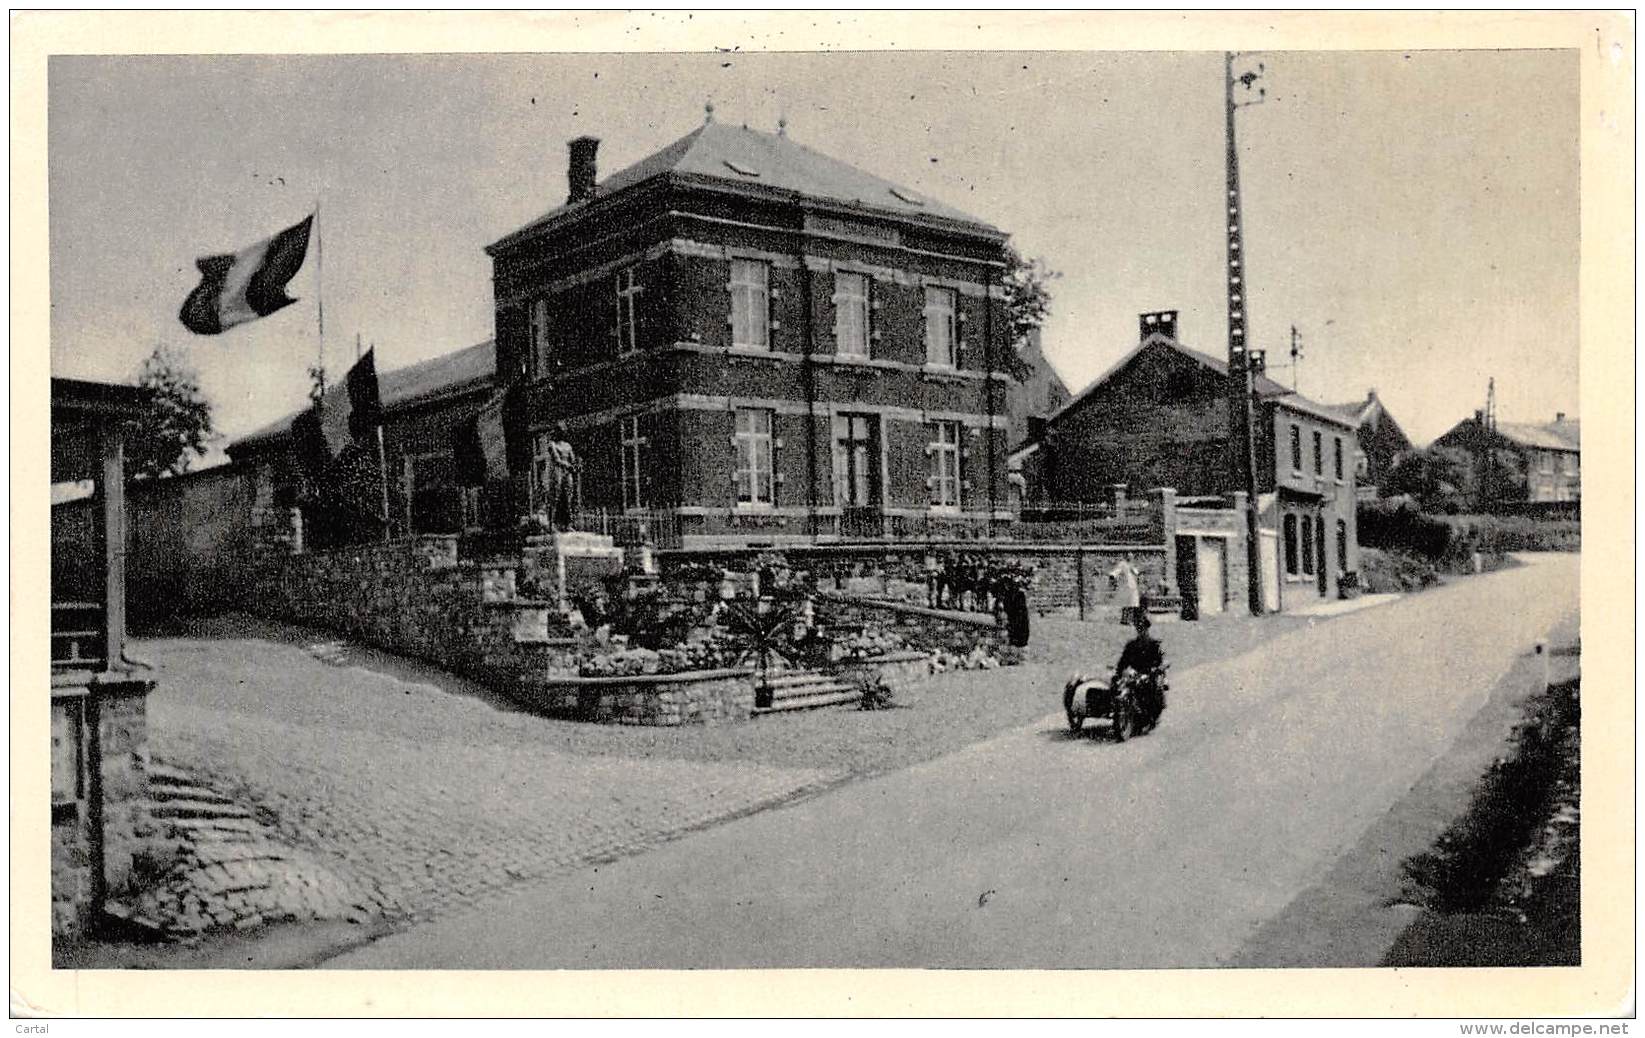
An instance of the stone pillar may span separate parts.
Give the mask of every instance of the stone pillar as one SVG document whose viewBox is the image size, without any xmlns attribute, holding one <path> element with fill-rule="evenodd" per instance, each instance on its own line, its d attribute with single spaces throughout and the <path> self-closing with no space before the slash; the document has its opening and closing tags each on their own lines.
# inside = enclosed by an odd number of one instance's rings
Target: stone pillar
<svg viewBox="0 0 1645 1038">
<path fill-rule="evenodd" d="M 1229 539 L 1227 564 L 1228 578 L 1227 594 L 1231 613 L 1241 601 L 1249 602 L 1250 560 L 1246 514 L 1248 495 L 1244 490 L 1231 493 L 1234 536 Z"/>
<path fill-rule="evenodd" d="M 1158 515 L 1164 551 L 1164 572 L 1163 579 L 1168 593 L 1180 593 L 1181 589 L 1176 586 L 1176 556 L 1175 533 L 1177 527 L 1176 506 L 1176 492 L 1174 488 L 1163 487 L 1150 490 L 1150 496 L 1155 499 L 1155 509 Z"/>
</svg>

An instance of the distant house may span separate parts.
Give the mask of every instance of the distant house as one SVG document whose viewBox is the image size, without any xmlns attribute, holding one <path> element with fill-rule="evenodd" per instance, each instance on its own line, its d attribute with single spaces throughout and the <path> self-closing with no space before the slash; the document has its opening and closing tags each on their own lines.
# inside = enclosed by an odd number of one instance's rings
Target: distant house
<svg viewBox="0 0 1645 1038">
<path fill-rule="evenodd" d="M 1494 434 L 1482 412 L 1476 411 L 1472 418 L 1463 420 L 1433 442 L 1432 447 L 1461 449 L 1474 456 L 1481 467 L 1490 463 L 1492 448 L 1511 456 L 1516 463 L 1497 470 L 1505 482 L 1488 493 L 1494 500 L 1479 502 L 1483 506 L 1501 503 L 1524 502 L 1536 504 L 1581 501 L 1580 423 L 1559 412 L 1551 423 L 1494 422 Z"/>
<path fill-rule="evenodd" d="M 1244 490 L 1241 464 L 1230 448 L 1230 383 L 1226 361 L 1185 347 L 1176 338 L 1176 311 L 1141 314 L 1141 341 L 1132 351 L 1048 419 L 1042 434 L 1013 453 L 1024 475 L 1026 501 L 1107 503 L 1121 486 L 1134 495 L 1158 487 L 1172 487 L 1185 498 L 1231 495 Z M 1291 392 L 1265 376 L 1257 376 L 1256 448 L 1265 591 L 1271 609 L 1302 594 L 1328 596 L 1337 592 L 1343 574 L 1358 571 L 1354 460 L 1357 448 L 1355 423 L 1338 411 Z"/>
<path fill-rule="evenodd" d="M 1036 329 L 1030 333 L 1027 341 L 1016 353 L 1023 374 L 1021 383 L 1013 387 L 1009 397 L 1010 428 L 1015 447 L 1032 438 L 1045 419 L 1066 405 L 1074 396 L 1043 351 L 1040 330 Z"/>
<path fill-rule="evenodd" d="M 1386 484 L 1388 476 L 1401 458 L 1415 449 L 1412 443 L 1378 396 L 1373 388 L 1364 400 L 1327 406 L 1355 425 L 1358 431 L 1354 463 L 1357 483 L 1361 496 L 1375 496 L 1377 488 Z"/>
</svg>

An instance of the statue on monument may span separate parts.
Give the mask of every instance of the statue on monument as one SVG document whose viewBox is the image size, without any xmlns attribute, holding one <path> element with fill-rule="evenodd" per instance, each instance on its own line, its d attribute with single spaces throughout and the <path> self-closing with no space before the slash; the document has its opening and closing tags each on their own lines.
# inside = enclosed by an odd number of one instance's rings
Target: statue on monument
<svg viewBox="0 0 1645 1038">
<path fill-rule="evenodd" d="M 565 440 L 564 422 L 557 422 L 552 428 L 545 474 L 545 505 L 552 529 L 562 532 L 571 530 L 579 504 L 582 463 L 571 444 Z"/>
</svg>

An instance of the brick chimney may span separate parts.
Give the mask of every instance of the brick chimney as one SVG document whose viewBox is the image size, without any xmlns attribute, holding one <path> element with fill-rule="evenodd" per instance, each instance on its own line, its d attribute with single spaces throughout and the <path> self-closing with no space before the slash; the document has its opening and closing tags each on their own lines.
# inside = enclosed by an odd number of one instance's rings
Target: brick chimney
<svg viewBox="0 0 1645 1038">
<path fill-rule="evenodd" d="M 1563 423 L 1565 420 L 1565 412 L 1556 412 L 1556 416 L 1555 423 Z"/>
<path fill-rule="evenodd" d="M 1169 311 L 1147 312 L 1139 315 L 1139 324 L 1140 328 L 1139 341 L 1146 340 L 1149 335 L 1157 333 L 1175 341 L 1178 311 L 1169 309 Z"/>
<path fill-rule="evenodd" d="M 581 136 L 568 142 L 569 154 L 568 181 L 569 189 L 568 204 L 591 199 L 595 196 L 597 175 L 596 154 L 600 139 L 590 136 Z"/>
</svg>

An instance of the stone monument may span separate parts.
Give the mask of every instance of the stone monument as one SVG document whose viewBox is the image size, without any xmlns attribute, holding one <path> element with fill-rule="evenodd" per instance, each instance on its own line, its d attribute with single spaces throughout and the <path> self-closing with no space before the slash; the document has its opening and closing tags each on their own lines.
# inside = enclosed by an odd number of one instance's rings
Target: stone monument
<svg viewBox="0 0 1645 1038">
<path fill-rule="evenodd" d="M 581 461 L 571 444 L 565 441 L 563 424 L 555 424 L 543 478 L 548 533 L 526 537 L 523 565 L 547 600 L 564 615 L 571 614 L 574 599 L 581 591 L 598 587 L 606 577 L 624 573 L 624 554 L 610 535 L 574 530 L 580 503 Z"/>
</svg>

